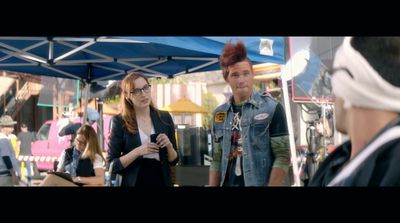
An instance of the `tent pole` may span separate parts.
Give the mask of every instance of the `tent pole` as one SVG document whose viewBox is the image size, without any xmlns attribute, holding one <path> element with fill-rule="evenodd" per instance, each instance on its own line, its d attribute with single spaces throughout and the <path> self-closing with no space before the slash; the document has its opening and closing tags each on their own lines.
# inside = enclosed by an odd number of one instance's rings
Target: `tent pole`
<svg viewBox="0 0 400 223">
<path fill-rule="evenodd" d="M 294 133 L 293 129 L 291 112 L 290 105 L 290 101 L 288 91 L 287 79 L 283 77 L 282 78 L 282 85 L 284 97 L 285 110 L 287 123 L 289 134 L 290 148 L 291 156 L 291 160 L 294 178 L 294 186 L 300 186 L 299 170 L 298 169 L 297 158 L 295 145 L 294 138 Z"/>
<path fill-rule="evenodd" d="M 289 92 L 288 83 L 287 85 L 288 77 L 287 73 L 286 71 L 286 75 L 281 75 L 282 84 L 282 88 L 284 99 L 285 110 L 287 123 L 289 134 L 290 151 L 291 155 L 291 160 L 293 173 L 294 185 L 292 186 L 301 186 L 300 182 L 299 169 L 297 158 L 296 148 L 294 139 L 294 135 L 292 117 L 290 103 Z M 290 48 L 290 41 L 289 37 L 285 37 L 285 58 L 286 64 L 289 60 L 291 55 Z M 281 65 L 281 69 L 282 71 L 282 67 Z"/>
<path fill-rule="evenodd" d="M 98 112 L 100 117 L 99 118 L 97 125 L 97 133 L 99 145 L 102 151 L 104 151 L 104 135 L 103 128 L 104 124 L 103 117 L 103 99 L 104 98 L 100 97 L 96 100 L 98 100 Z"/>
<path fill-rule="evenodd" d="M 83 119 L 82 123 L 85 124 L 87 123 L 87 111 L 89 95 L 90 83 L 84 82 L 85 84 L 85 89 L 84 102 Z"/>
<path fill-rule="evenodd" d="M 83 119 L 82 124 L 86 124 L 87 122 L 87 110 L 89 97 L 90 91 L 91 81 L 92 72 L 92 68 L 91 64 L 89 64 L 88 69 L 88 73 L 87 77 L 88 77 L 86 81 L 85 79 L 81 80 L 85 83 L 85 93 L 84 104 Z"/>
</svg>

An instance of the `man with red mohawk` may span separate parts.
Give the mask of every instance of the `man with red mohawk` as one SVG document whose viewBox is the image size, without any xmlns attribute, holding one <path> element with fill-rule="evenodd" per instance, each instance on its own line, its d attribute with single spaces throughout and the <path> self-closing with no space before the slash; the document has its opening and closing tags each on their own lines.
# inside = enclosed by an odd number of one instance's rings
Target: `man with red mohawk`
<svg viewBox="0 0 400 223">
<path fill-rule="evenodd" d="M 235 44 L 231 43 L 227 43 L 224 48 L 220 57 L 220 63 L 225 81 L 230 85 L 233 95 L 228 102 L 216 108 L 213 114 L 212 126 L 213 146 L 213 160 L 210 167 L 209 186 L 281 186 L 287 174 L 290 162 L 289 141 L 286 119 L 283 107 L 267 93 L 260 94 L 253 89 L 254 73 L 251 62 L 247 57 L 246 49 L 243 43 L 240 41 Z"/>
</svg>

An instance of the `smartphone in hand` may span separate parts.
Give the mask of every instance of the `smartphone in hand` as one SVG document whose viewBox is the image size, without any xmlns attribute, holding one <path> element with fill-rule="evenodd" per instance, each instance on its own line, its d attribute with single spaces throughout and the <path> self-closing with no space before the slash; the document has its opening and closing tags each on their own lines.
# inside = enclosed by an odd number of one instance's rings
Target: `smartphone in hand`
<svg viewBox="0 0 400 223">
<path fill-rule="evenodd" d="M 157 143 L 157 138 L 159 134 L 160 133 L 155 133 L 157 134 L 151 134 L 150 137 L 150 141 L 153 143 Z"/>
<path fill-rule="evenodd" d="M 165 147 L 161 147 L 159 150 L 159 160 L 168 160 L 168 155 L 167 148 Z M 160 133 L 155 133 L 157 134 L 151 134 L 150 136 L 150 140 L 152 143 L 156 143 L 157 145 L 157 138 Z"/>
</svg>

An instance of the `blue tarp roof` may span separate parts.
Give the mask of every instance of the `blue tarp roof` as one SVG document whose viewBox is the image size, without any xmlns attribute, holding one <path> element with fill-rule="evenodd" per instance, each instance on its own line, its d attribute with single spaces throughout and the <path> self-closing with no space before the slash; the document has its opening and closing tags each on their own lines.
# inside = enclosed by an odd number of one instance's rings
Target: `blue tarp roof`
<svg viewBox="0 0 400 223">
<path fill-rule="evenodd" d="M 248 56 L 254 64 L 270 62 L 271 63 L 284 64 L 284 37 L 278 37 L 154 37 L 146 36 L 144 37 L 22 37 L 0 37 L 0 70 L 5 70 L 49 76 L 78 79 L 88 82 L 93 82 L 101 80 L 119 80 L 128 72 L 133 70 L 140 71 L 150 76 L 162 76 L 173 77 L 187 73 L 207 71 L 220 69 L 218 59 L 224 45 L 228 41 L 235 42 L 240 39 L 245 43 L 248 51 Z"/>
</svg>

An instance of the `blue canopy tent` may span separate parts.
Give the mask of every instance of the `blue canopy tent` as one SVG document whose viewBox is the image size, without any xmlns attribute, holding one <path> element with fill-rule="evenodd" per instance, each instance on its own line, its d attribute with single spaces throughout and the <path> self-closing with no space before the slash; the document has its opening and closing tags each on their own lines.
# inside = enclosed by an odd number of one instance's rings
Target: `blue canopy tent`
<svg viewBox="0 0 400 223">
<path fill-rule="evenodd" d="M 284 65 L 284 37 L 161 37 L 50 37 L 0 37 L 0 69 L 42 75 L 67 78 L 79 79 L 87 83 L 91 83 L 102 80 L 115 80 L 122 79 L 127 72 L 134 71 L 140 71 L 150 76 L 160 76 L 173 77 L 186 73 L 206 71 L 219 69 L 218 59 L 225 42 L 232 40 L 241 39 L 248 48 L 248 55 L 254 64 L 270 62 Z M 267 55 L 260 55 L 260 49 L 267 49 Z"/>
<path fill-rule="evenodd" d="M 5 70 L 57 77 L 78 79 L 86 83 L 86 96 L 92 83 L 105 80 L 120 80 L 130 71 L 140 71 L 151 77 L 167 77 L 172 78 L 179 75 L 189 73 L 215 70 L 219 70 L 219 56 L 226 42 L 241 40 L 246 45 L 249 59 L 255 64 L 268 63 L 285 64 L 284 49 L 284 37 L 154 37 L 146 36 L 144 37 L 0 37 L 0 70 Z"/>
<path fill-rule="evenodd" d="M 56 77 L 69 78 L 81 80 L 86 86 L 85 95 L 89 95 L 90 84 L 96 82 L 104 80 L 120 80 L 130 71 L 140 71 L 149 76 L 163 76 L 172 78 L 181 74 L 219 69 L 218 59 L 225 42 L 235 38 L 231 37 L 0 37 L 0 70 L 4 70 Z M 248 47 L 248 55 L 254 64 L 270 62 L 284 64 L 284 39 L 280 37 L 239 37 Z M 266 52 L 267 55 L 260 55 L 260 52 Z M 86 105 L 89 98 L 85 97 Z"/>
</svg>

